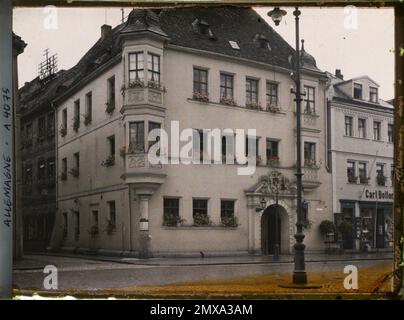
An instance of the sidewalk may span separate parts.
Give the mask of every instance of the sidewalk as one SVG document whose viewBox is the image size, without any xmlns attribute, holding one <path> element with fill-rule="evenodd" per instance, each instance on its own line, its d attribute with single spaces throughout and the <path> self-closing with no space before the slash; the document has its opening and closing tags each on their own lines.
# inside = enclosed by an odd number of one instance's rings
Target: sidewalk
<svg viewBox="0 0 404 320">
<path fill-rule="evenodd" d="M 279 261 L 274 261 L 272 256 L 253 255 L 217 257 L 207 257 L 203 258 L 197 257 L 163 257 L 144 259 L 120 257 L 98 256 L 59 253 L 61 254 L 56 254 L 43 253 L 45 254 L 26 254 L 22 260 L 15 261 L 14 266 L 14 270 L 27 270 L 42 269 L 47 265 L 75 265 L 83 263 L 86 264 L 101 264 L 106 262 L 133 265 L 156 266 L 186 266 L 209 265 L 238 265 L 259 264 L 282 263 L 293 263 L 294 256 L 292 254 L 288 255 L 280 255 Z M 353 253 L 331 254 L 320 253 L 312 254 L 309 253 L 305 255 L 306 262 L 321 262 L 344 261 L 388 260 L 393 260 L 393 252 L 375 252 L 373 253 Z"/>
</svg>

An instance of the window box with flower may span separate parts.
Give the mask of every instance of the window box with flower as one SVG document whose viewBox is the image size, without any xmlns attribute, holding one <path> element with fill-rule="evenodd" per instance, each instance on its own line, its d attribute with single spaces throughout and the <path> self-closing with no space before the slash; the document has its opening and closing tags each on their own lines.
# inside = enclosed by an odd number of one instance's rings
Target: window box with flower
<svg viewBox="0 0 404 320">
<path fill-rule="evenodd" d="M 384 186 L 386 185 L 387 177 L 382 174 L 377 174 L 376 179 L 378 185 L 380 186 Z"/>
<path fill-rule="evenodd" d="M 233 98 L 227 97 L 222 97 L 220 100 L 220 104 L 235 106 L 237 106 L 237 105 Z"/>
<path fill-rule="evenodd" d="M 110 115 L 114 112 L 115 108 L 115 101 L 111 101 L 113 100 L 109 101 L 108 101 L 105 103 L 106 107 L 105 112 Z"/>
<path fill-rule="evenodd" d="M 358 177 L 359 176 L 354 176 L 353 174 L 349 174 L 348 177 L 348 182 L 351 183 L 357 183 Z"/>
<path fill-rule="evenodd" d="M 209 102 L 209 98 L 208 93 L 193 92 L 193 98 L 191 99 L 196 100 L 202 102 L 208 103 Z"/>
<path fill-rule="evenodd" d="M 304 166 L 306 167 L 313 168 L 317 166 L 316 161 L 315 159 L 304 159 Z"/>
<path fill-rule="evenodd" d="M 255 102 L 253 101 L 251 102 L 247 102 L 246 104 L 246 108 L 256 110 L 261 110 L 261 104 L 259 102 Z"/>
<path fill-rule="evenodd" d="M 279 113 L 280 111 L 280 107 L 275 104 L 269 103 L 268 103 L 266 107 L 266 109 L 268 112 L 275 113 Z"/>
<path fill-rule="evenodd" d="M 198 227 L 201 226 L 209 226 L 213 223 L 212 222 L 210 219 L 209 215 L 201 213 L 195 213 L 193 216 L 193 225 Z"/>
<path fill-rule="evenodd" d="M 91 238 L 95 238 L 97 237 L 99 233 L 99 229 L 97 225 L 93 225 L 93 227 L 92 225 L 89 231 L 89 235 L 90 233 Z"/>
<path fill-rule="evenodd" d="M 233 228 L 238 226 L 238 218 L 233 215 L 231 216 L 226 216 L 221 218 L 221 222 L 222 226 L 227 227 L 233 227 Z"/>
<path fill-rule="evenodd" d="M 63 171 L 60 175 L 60 179 L 63 181 L 67 180 L 67 174 L 64 172 Z"/>
<path fill-rule="evenodd" d="M 185 221 L 185 219 L 181 219 L 178 215 L 172 214 L 165 214 L 163 218 L 163 226 L 172 227 L 176 227 L 180 224 L 183 224 Z"/>
<path fill-rule="evenodd" d="M 63 126 L 62 126 L 59 131 L 61 136 L 63 137 L 66 136 L 67 132 L 67 129 Z"/>
<path fill-rule="evenodd" d="M 90 113 L 86 113 L 83 115 L 84 119 L 84 125 L 89 126 L 87 125 L 91 124 L 92 120 L 91 114 Z"/>
<path fill-rule="evenodd" d="M 273 167 L 278 166 L 280 160 L 278 156 L 269 156 L 267 159 L 267 165 Z"/>
<path fill-rule="evenodd" d="M 73 177 L 78 177 L 79 175 L 79 169 L 75 168 L 71 168 L 69 172 Z"/>
<path fill-rule="evenodd" d="M 109 235 L 111 235 L 116 232 L 116 225 L 113 221 L 109 220 L 107 220 L 106 229 L 106 233 Z"/>
<path fill-rule="evenodd" d="M 115 163 L 115 156 L 113 155 L 108 156 L 104 161 L 103 161 L 101 165 L 105 167 L 110 167 L 114 165 Z"/>
<path fill-rule="evenodd" d="M 73 126 L 72 124 L 73 130 L 77 132 L 80 126 L 80 121 L 79 117 L 75 117 L 71 120 L 73 121 Z"/>
</svg>

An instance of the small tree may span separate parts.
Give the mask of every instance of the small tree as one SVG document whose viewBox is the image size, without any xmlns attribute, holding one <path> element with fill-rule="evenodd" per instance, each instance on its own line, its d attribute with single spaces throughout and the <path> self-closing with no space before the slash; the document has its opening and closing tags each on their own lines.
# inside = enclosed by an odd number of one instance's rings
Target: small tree
<svg viewBox="0 0 404 320">
<path fill-rule="evenodd" d="M 321 222 L 319 226 L 320 232 L 323 235 L 332 234 L 330 233 L 335 233 L 335 225 L 332 221 L 328 220 L 325 220 Z"/>
</svg>

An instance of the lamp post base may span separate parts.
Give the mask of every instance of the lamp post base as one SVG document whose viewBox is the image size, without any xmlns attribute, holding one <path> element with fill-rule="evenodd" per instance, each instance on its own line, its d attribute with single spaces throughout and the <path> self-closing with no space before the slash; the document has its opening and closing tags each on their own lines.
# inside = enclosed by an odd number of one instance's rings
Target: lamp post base
<svg viewBox="0 0 404 320">
<path fill-rule="evenodd" d="M 293 284 L 296 285 L 306 285 L 307 283 L 307 273 L 303 271 L 304 272 L 296 272 L 296 270 L 293 274 Z"/>
<path fill-rule="evenodd" d="M 319 289 L 323 287 L 321 285 L 313 284 L 279 284 L 278 287 L 290 289 Z"/>
</svg>

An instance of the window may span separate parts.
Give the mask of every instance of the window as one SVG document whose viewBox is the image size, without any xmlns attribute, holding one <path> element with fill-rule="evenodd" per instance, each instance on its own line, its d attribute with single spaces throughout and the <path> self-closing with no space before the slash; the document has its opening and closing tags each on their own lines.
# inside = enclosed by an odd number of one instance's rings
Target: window
<svg viewBox="0 0 404 320">
<path fill-rule="evenodd" d="M 365 184 L 368 183 L 367 168 L 367 163 L 361 162 L 359 162 L 358 165 L 359 181 L 361 184 Z"/>
<path fill-rule="evenodd" d="M 26 137 L 28 141 L 32 141 L 32 123 L 28 123 L 30 124 L 27 124 L 26 129 Z"/>
<path fill-rule="evenodd" d="M 73 174 L 76 176 L 78 176 L 80 171 L 80 163 L 79 154 L 78 152 L 73 154 L 74 162 L 75 167 L 74 168 L 75 173 Z"/>
<path fill-rule="evenodd" d="M 245 143 L 246 148 L 245 153 L 248 158 L 250 156 L 250 152 L 249 147 L 250 143 L 254 143 L 255 141 L 255 152 L 257 159 L 259 156 L 259 137 L 246 137 L 246 145 Z"/>
<path fill-rule="evenodd" d="M 62 168 L 61 174 L 61 178 L 62 180 L 66 180 L 67 178 L 67 158 L 63 158 L 62 161 L 61 170 Z"/>
<path fill-rule="evenodd" d="M 314 114 L 315 112 L 315 88 L 313 87 L 308 86 L 304 86 L 306 97 L 307 98 L 303 101 L 306 101 L 304 112 L 310 114 Z"/>
<path fill-rule="evenodd" d="M 29 163 L 25 165 L 24 180 L 24 191 L 28 193 L 31 193 L 32 189 L 32 165 L 33 164 Z"/>
<path fill-rule="evenodd" d="M 153 122 L 149 122 L 148 125 L 149 135 L 151 134 L 149 133 L 155 129 L 160 129 L 161 127 L 160 123 Z M 154 141 L 148 141 L 148 145 L 149 149 L 156 143 L 158 143 L 160 137 L 156 137 L 156 140 Z"/>
<path fill-rule="evenodd" d="M 224 226 L 226 226 L 233 227 L 237 225 L 237 221 L 235 219 L 235 201 L 233 200 L 221 200 L 221 221 Z"/>
<path fill-rule="evenodd" d="M 99 217 L 98 210 L 93 210 L 92 213 L 92 225 L 98 228 L 99 221 Z"/>
<path fill-rule="evenodd" d="M 45 117 L 40 117 L 38 120 L 38 140 L 41 141 L 45 138 L 45 133 L 46 129 L 45 125 L 46 127 Z"/>
<path fill-rule="evenodd" d="M 206 199 L 193 199 L 193 214 L 194 224 L 197 225 L 208 225 L 209 223 L 208 208 L 208 200 Z"/>
<path fill-rule="evenodd" d="M 144 126 L 144 121 L 140 122 L 131 122 L 130 125 L 130 135 L 129 152 L 144 152 L 145 150 Z"/>
<path fill-rule="evenodd" d="M 345 135 L 348 136 L 352 136 L 353 134 L 353 118 L 349 116 L 345 116 Z"/>
<path fill-rule="evenodd" d="M 109 224 L 115 228 L 116 228 L 116 208 L 115 201 L 110 201 L 108 202 L 109 210 Z"/>
<path fill-rule="evenodd" d="M 49 185 L 54 185 L 55 181 L 55 161 L 52 157 L 51 159 L 48 159 L 47 166 L 47 173 Z"/>
<path fill-rule="evenodd" d="M 86 108 L 85 115 L 85 122 L 87 123 L 91 123 L 92 119 L 92 92 L 90 92 L 86 94 L 85 99 Z"/>
<path fill-rule="evenodd" d="M 107 80 L 107 102 L 110 104 L 114 104 L 115 106 L 115 75 Z"/>
<path fill-rule="evenodd" d="M 389 143 L 393 143 L 394 141 L 394 129 L 393 124 L 388 124 L 388 141 Z"/>
<path fill-rule="evenodd" d="M 358 119 L 358 134 L 359 138 L 366 138 L 366 119 Z"/>
<path fill-rule="evenodd" d="M 109 150 L 109 156 L 115 156 L 115 136 L 113 135 L 107 138 L 108 142 Z"/>
<path fill-rule="evenodd" d="M 391 164 L 390 167 L 390 175 L 392 186 L 394 185 L 395 172 L 394 168 L 395 168 L 394 164 Z"/>
<path fill-rule="evenodd" d="M 357 99 L 362 99 L 362 85 L 357 83 L 354 83 L 354 98 Z"/>
<path fill-rule="evenodd" d="M 151 81 L 160 83 L 160 56 L 150 53 L 148 53 L 148 80 Z"/>
<path fill-rule="evenodd" d="M 38 177 L 37 175 L 38 183 L 40 184 L 44 183 L 46 179 L 46 163 L 44 159 L 40 159 L 38 162 Z"/>
<path fill-rule="evenodd" d="M 277 83 L 267 82 L 266 85 L 266 97 L 267 107 L 274 107 L 278 106 L 278 85 Z"/>
<path fill-rule="evenodd" d="M 220 99 L 221 101 L 226 100 L 233 100 L 233 75 L 232 75 L 221 73 L 220 76 Z"/>
<path fill-rule="evenodd" d="M 76 131 L 80 126 L 80 100 L 76 100 L 74 103 L 74 114 L 73 123 L 73 127 Z"/>
<path fill-rule="evenodd" d="M 48 136 L 54 136 L 55 132 L 54 123 L 54 114 L 53 112 L 49 112 L 47 116 L 48 132 Z"/>
<path fill-rule="evenodd" d="M 193 68 L 193 91 L 194 95 L 208 96 L 208 71 L 206 70 L 201 69 L 197 68 Z"/>
<path fill-rule="evenodd" d="M 377 181 L 377 185 L 381 186 L 385 186 L 386 180 L 386 178 L 384 172 L 384 167 L 385 165 L 381 163 L 377 163 L 379 164 L 376 164 L 376 171 L 377 175 L 376 177 Z"/>
<path fill-rule="evenodd" d="M 378 89 L 374 87 L 370 87 L 369 90 L 370 90 L 369 92 L 370 98 L 370 102 L 374 102 L 377 103 L 378 101 Z"/>
<path fill-rule="evenodd" d="M 267 138 L 266 145 L 266 150 L 267 164 L 271 164 L 276 163 L 279 161 L 279 143 L 280 142 L 268 139 Z"/>
<path fill-rule="evenodd" d="M 78 240 L 80 235 L 80 214 L 77 210 L 75 213 L 75 239 Z"/>
<path fill-rule="evenodd" d="M 373 130 L 374 140 L 381 140 L 380 135 L 380 133 L 381 123 L 377 121 L 374 121 L 373 124 Z"/>
<path fill-rule="evenodd" d="M 200 130 L 194 129 L 193 134 L 193 155 L 192 155 L 194 160 L 198 160 L 198 151 L 199 153 L 199 160 L 202 161 L 203 161 L 204 155 L 204 138 L 206 137 L 206 133 L 202 130 Z"/>
<path fill-rule="evenodd" d="M 235 145 L 235 139 L 234 135 L 228 134 L 225 133 L 222 137 L 222 161 L 227 163 L 230 164 L 234 163 L 235 155 L 234 149 Z"/>
<path fill-rule="evenodd" d="M 143 52 L 136 52 L 134 53 L 130 53 L 129 56 L 129 82 L 136 81 L 143 81 L 144 79 L 144 59 Z"/>
<path fill-rule="evenodd" d="M 66 130 L 67 130 L 67 109 L 65 109 L 67 108 L 63 109 L 62 114 L 62 128 Z"/>
<path fill-rule="evenodd" d="M 179 216 L 179 199 L 177 198 L 164 198 L 163 201 L 163 225 L 168 226 L 177 226 L 178 223 L 180 219 Z"/>
<path fill-rule="evenodd" d="M 63 212 L 63 239 L 66 239 L 67 238 L 68 230 L 68 219 L 67 212 Z"/>
<path fill-rule="evenodd" d="M 252 104 L 258 104 L 258 80 L 247 78 L 246 81 L 246 103 L 247 105 Z"/>
<path fill-rule="evenodd" d="M 347 164 L 347 174 L 348 182 L 352 183 L 356 183 L 357 181 L 357 179 L 355 169 L 355 162 L 353 161 L 348 161 Z"/>
<path fill-rule="evenodd" d="M 304 142 L 304 162 L 306 166 L 312 166 L 316 164 L 316 144 L 311 142 Z"/>
</svg>

